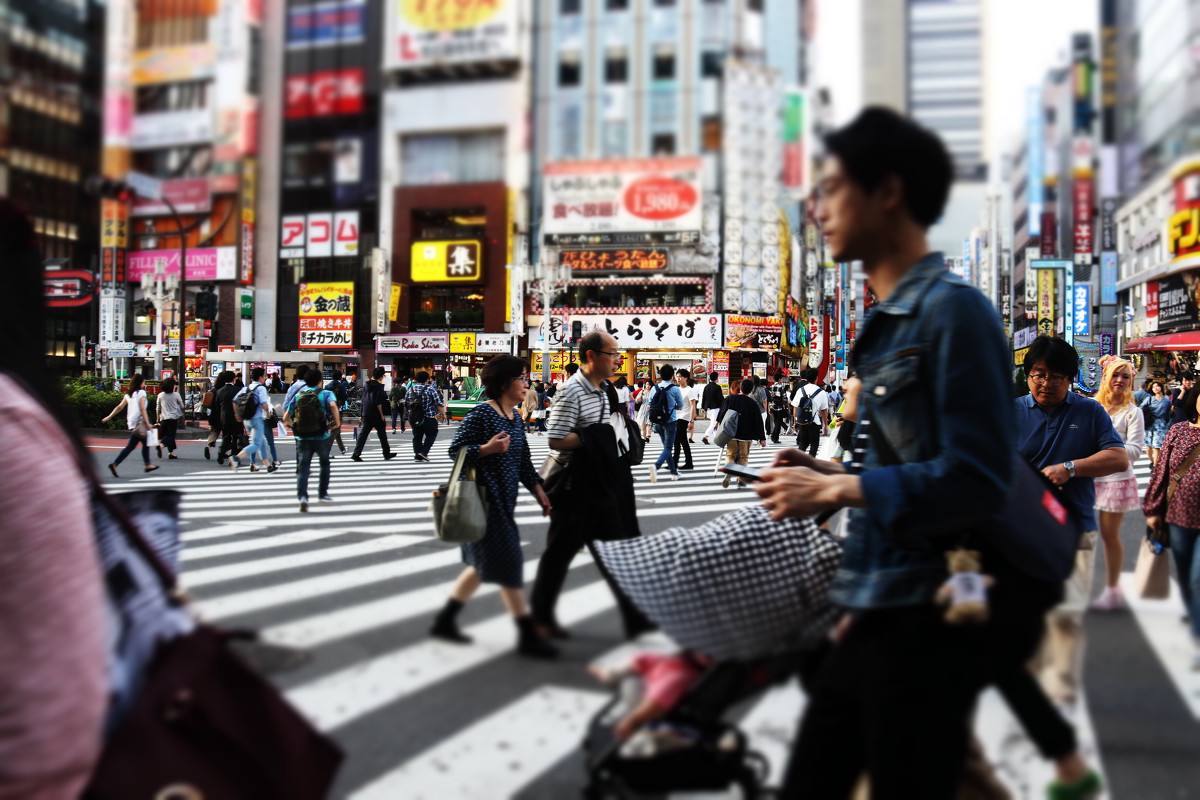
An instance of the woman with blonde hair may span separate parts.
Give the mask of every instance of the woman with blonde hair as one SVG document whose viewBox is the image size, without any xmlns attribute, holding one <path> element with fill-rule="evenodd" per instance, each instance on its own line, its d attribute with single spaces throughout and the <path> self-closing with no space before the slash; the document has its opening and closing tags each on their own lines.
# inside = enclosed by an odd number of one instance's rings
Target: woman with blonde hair
<svg viewBox="0 0 1200 800">
<path fill-rule="evenodd" d="M 1133 400 L 1135 370 L 1130 362 L 1116 357 L 1106 357 L 1101 363 L 1103 375 L 1095 398 L 1108 412 L 1114 428 L 1121 437 L 1131 464 L 1124 472 L 1094 479 L 1100 532 L 1104 547 L 1107 582 L 1104 590 L 1091 607 L 1100 610 L 1116 610 L 1124 607 L 1124 599 L 1118 584 L 1124 558 L 1124 551 L 1120 536 L 1121 523 L 1125 513 L 1139 509 L 1141 504 L 1136 480 L 1132 466 L 1142 455 L 1145 447 L 1145 431 L 1143 415 Z"/>
</svg>

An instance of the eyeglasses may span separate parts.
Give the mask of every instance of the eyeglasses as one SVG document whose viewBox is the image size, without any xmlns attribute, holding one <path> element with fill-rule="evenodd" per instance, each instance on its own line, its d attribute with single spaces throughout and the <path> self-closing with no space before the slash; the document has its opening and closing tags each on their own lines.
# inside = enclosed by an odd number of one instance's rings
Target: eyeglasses
<svg viewBox="0 0 1200 800">
<path fill-rule="evenodd" d="M 609 356 L 613 358 L 620 356 L 620 351 L 608 351 L 600 350 L 595 352 Z"/>
<path fill-rule="evenodd" d="M 1038 371 L 1028 374 L 1028 379 L 1036 383 L 1045 384 L 1057 384 L 1065 382 L 1069 380 L 1068 376 L 1056 373 L 1049 373 Z"/>
</svg>

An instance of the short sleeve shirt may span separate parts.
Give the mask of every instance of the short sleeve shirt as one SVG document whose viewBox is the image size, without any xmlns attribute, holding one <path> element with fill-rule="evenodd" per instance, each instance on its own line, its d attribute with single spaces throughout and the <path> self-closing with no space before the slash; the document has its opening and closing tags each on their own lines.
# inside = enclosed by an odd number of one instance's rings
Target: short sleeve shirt
<svg viewBox="0 0 1200 800">
<path fill-rule="evenodd" d="M 328 421 L 330 417 L 329 404 L 337 405 L 336 398 L 332 391 L 324 389 L 319 389 L 318 399 Z M 312 392 L 318 390 L 314 387 L 302 389 L 285 401 L 285 411 L 294 415 L 296 403 L 300 394 Z M 296 436 L 302 440 L 319 440 L 328 439 L 332 433 L 327 429 L 321 436 Z"/>
<path fill-rule="evenodd" d="M 137 429 L 142 420 L 141 403 L 146 397 L 146 392 L 140 389 L 130 395 L 126 406 L 127 414 L 127 429 L 132 430 Z"/>
<path fill-rule="evenodd" d="M 822 411 L 829 411 L 829 399 L 827 394 L 821 389 L 814 384 L 809 383 L 801 385 L 793 397 L 791 403 L 795 407 L 799 407 L 802 395 L 807 395 L 811 397 L 814 417 L 818 417 Z"/>
<path fill-rule="evenodd" d="M 427 419 L 431 419 L 436 417 L 438 413 L 438 409 L 442 404 L 442 397 L 440 392 L 431 384 L 419 384 L 414 387 L 413 391 L 417 391 L 421 400 L 424 414 Z"/>
<path fill-rule="evenodd" d="M 594 387 L 581 370 L 559 388 L 555 395 L 547 433 L 548 439 L 561 439 L 572 433 L 577 433 L 594 424 L 604 421 L 607 416 L 607 397 L 603 387 Z M 556 456 L 564 465 L 569 459 L 569 452 L 559 451 Z"/>
</svg>

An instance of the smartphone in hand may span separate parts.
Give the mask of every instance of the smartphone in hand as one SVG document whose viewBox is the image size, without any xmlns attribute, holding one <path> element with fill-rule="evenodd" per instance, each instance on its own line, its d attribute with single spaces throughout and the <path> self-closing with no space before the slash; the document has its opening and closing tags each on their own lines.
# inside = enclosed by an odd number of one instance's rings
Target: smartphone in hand
<svg viewBox="0 0 1200 800">
<path fill-rule="evenodd" d="M 728 475 L 750 482 L 756 481 L 761 479 L 760 469 L 738 464 L 726 464 L 720 468 L 720 471 Z"/>
</svg>

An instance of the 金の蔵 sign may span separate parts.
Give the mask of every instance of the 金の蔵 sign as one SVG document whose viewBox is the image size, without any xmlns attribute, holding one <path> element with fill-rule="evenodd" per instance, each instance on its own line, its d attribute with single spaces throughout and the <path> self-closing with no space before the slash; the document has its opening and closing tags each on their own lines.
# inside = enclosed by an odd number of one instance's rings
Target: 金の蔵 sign
<svg viewBox="0 0 1200 800">
<path fill-rule="evenodd" d="M 299 287 L 299 348 L 304 349 L 350 349 L 353 345 L 353 307 L 354 285 L 352 281 L 340 282 L 302 283 Z"/>
</svg>

